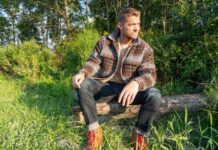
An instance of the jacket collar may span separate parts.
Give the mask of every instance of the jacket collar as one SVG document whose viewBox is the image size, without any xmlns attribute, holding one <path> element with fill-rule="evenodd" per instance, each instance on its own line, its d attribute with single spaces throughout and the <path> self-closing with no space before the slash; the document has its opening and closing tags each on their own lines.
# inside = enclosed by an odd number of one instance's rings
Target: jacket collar
<svg viewBox="0 0 218 150">
<path fill-rule="evenodd" d="M 119 41 L 117 40 L 120 34 L 120 30 L 118 29 L 115 30 L 111 33 L 108 35 L 108 38 L 114 42 L 115 42 Z M 138 36 L 137 39 L 133 40 L 133 43 L 131 44 L 135 45 L 139 45 L 140 43 L 140 39 Z"/>
</svg>

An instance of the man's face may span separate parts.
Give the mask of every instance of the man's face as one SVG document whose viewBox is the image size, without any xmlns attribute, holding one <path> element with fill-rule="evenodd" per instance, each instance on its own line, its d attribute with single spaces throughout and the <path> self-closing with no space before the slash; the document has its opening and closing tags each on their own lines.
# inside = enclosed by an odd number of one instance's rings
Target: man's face
<svg viewBox="0 0 218 150">
<path fill-rule="evenodd" d="M 124 22 L 120 22 L 118 23 L 118 27 L 120 30 L 122 35 L 128 38 L 132 39 L 136 39 L 138 36 L 140 29 L 140 17 L 138 16 L 139 17 L 133 16 L 129 16 L 129 18 L 128 16 Z"/>
</svg>

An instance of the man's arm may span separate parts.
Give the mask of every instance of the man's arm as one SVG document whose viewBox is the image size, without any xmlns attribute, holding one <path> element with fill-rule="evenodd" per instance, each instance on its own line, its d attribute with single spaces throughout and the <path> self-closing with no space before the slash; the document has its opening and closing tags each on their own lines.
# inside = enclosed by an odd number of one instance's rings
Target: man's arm
<svg viewBox="0 0 218 150">
<path fill-rule="evenodd" d="M 135 97 L 138 92 L 138 91 L 142 91 L 150 87 L 154 86 L 154 85 L 156 82 L 156 68 L 154 62 L 153 48 L 149 47 L 147 52 L 144 53 L 143 60 L 139 68 L 138 67 L 139 76 L 130 81 L 124 88 L 120 94 L 119 97 L 118 101 L 120 104 L 121 102 L 123 106 L 128 106 L 133 102 Z"/>
<path fill-rule="evenodd" d="M 134 101 L 135 97 L 138 92 L 139 88 L 139 84 L 135 81 L 130 81 L 123 89 L 119 96 L 118 103 L 122 103 L 122 106 L 128 106 Z"/>
<path fill-rule="evenodd" d="M 101 57 L 100 54 L 104 40 L 104 37 L 102 38 L 96 43 L 95 47 L 87 61 L 84 65 L 82 69 L 81 68 L 80 73 L 84 73 L 86 77 L 92 76 L 99 70 L 101 61 Z"/>
<path fill-rule="evenodd" d="M 89 58 L 83 67 L 80 71 L 79 73 L 72 77 L 72 86 L 75 88 L 80 88 L 80 85 L 85 78 L 86 77 L 92 76 L 93 75 L 99 70 L 101 61 L 100 52 L 102 48 L 103 38 L 101 38 L 97 43 Z"/>
<path fill-rule="evenodd" d="M 156 74 L 156 67 L 154 63 L 154 53 L 152 48 L 150 47 L 148 47 L 147 51 L 144 53 L 143 60 L 139 68 L 138 69 L 139 76 L 133 79 L 135 81 L 139 84 L 139 91 L 143 91 L 150 87 L 154 86 L 156 82 L 157 75 Z"/>
<path fill-rule="evenodd" d="M 85 74 L 83 73 L 80 73 L 76 74 L 76 75 L 72 77 L 72 86 L 77 89 L 80 88 L 80 85 L 85 78 Z"/>
</svg>

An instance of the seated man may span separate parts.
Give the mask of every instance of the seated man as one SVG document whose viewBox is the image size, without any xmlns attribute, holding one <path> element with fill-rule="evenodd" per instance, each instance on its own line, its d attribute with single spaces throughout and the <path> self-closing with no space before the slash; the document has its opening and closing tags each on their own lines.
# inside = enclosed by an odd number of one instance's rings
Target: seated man
<svg viewBox="0 0 218 150">
<path fill-rule="evenodd" d="M 97 43 L 93 51 L 84 66 L 77 75 L 74 76 L 72 80 L 73 87 L 77 89 L 80 104 L 87 126 L 87 143 L 84 149 L 87 150 L 93 150 L 100 147 L 103 141 L 102 130 L 97 120 L 96 101 L 101 102 L 108 102 L 112 100 L 115 100 L 123 106 L 128 106 L 131 104 L 141 104 L 135 128 L 130 139 L 133 143 L 136 150 L 146 150 L 147 148 L 143 135 L 149 131 L 149 127 L 153 120 L 155 114 L 159 107 L 161 95 L 158 89 L 153 87 L 156 81 L 156 68 L 154 62 L 153 49 L 145 42 L 139 38 L 140 24 L 140 12 L 132 8 L 128 8 L 120 11 L 118 18 L 117 29 L 107 36 L 103 36 Z"/>
</svg>

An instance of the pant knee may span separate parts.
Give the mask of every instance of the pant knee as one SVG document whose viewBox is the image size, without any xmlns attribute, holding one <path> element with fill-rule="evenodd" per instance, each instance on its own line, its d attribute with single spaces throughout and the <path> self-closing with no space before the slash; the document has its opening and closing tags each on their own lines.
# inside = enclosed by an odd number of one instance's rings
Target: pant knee
<svg viewBox="0 0 218 150">
<path fill-rule="evenodd" d="M 152 98 L 150 99 L 156 99 L 154 100 L 160 101 L 161 97 L 162 97 L 160 91 L 159 90 L 155 88 L 150 88 L 152 89 L 149 89 L 148 93 L 148 97 Z"/>
<path fill-rule="evenodd" d="M 77 91 L 77 93 L 78 99 L 80 103 L 86 103 L 87 99 L 87 97 L 88 97 L 93 94 L 93 90 L 92 87 L 93 87 L 91 79 L 85 78 L 87 79 L 82 80 L 84 81 L 80 84 L 80 87 Z"/>
<path fill-rule="evenodd" d="M 91 86 L 91 79 L 87 78 L 86 77 L 80 85 L 80 89 L 78 90 L 82 90 L 87 89 Z"/>
<path fill-rule="evenodd" d="M 148 88 L 148 93 L 146 99 L 146 100 L 149 104 L 149 109 L 154 110 L 152 111 L 157 111 L 160 105 L 162 95 L 161 97 L 161 95 L 160 91 L 158 89 L 154 88 L 150 88 L 149 90 Z"/>
</svg>

